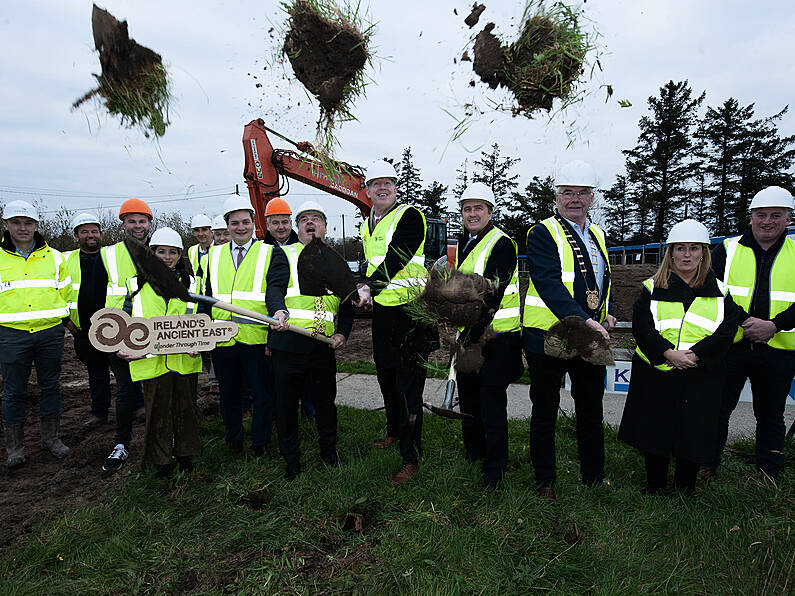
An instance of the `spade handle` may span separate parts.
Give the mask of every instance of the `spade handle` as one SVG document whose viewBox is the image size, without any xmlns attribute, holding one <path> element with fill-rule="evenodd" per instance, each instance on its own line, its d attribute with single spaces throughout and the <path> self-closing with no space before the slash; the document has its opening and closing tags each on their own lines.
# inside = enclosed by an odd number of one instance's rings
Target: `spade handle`
<svg viewBox="0 0 795 596">
<path fill-rule="evenodd" d="M 241 315 L 248 318 L 272 324 L 279 324 L 278 320 L 255 311 L 232 304 L 221 301 L 213 297 L 190 293 L 189 296 L 192 301 L 199 303 L 204 303 L 220 309 Z M 290 324 L 288 324 L 288 331 L 294 332 L 320 341 L 333 346 L 333 340 L 323 335 L 315 334 L 310 330 Z"/>
</svg>

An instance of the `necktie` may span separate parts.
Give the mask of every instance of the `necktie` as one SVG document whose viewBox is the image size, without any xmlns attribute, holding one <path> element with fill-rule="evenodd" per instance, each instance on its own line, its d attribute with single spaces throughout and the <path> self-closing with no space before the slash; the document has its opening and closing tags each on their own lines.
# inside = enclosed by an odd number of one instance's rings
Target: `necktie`
<svg viewBox="0 0 795 596">
<path fill-rule="evenodd" d="M 239 267 L 242 262 L 244 255 L 244 248 L 243 246 L 239 246 L 237 247 L 236 247 L 238 252 L 236 262 L 236 268 L 240 268 Z"/>
</svg>

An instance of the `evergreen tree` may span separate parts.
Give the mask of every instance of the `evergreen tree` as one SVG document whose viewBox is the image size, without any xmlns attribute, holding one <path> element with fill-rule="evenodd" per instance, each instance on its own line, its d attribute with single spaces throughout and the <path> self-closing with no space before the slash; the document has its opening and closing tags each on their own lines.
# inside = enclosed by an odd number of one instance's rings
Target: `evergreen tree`
<svg viewBox="0 0 795 596">
<path fill-rule="evenodd" d="M 524 252 L 528 228 L 554 214 L 555 192 L 554 180 L 551 175 L 543 179 L 535 175 L 526 186 L 523 193 L 517 192 L 512 192 L 505 208 L 506 213 L 502 216 L 500 227 L 516 241 L 520 252 Z"/>
<path fill-rule="evenodd" d="M 607 233 L 609 245 L 624 244 L 629 240 L 634 226 L 636 211 L 626 177 L 618 174 L 616 181 L 611 188 L 602 191 L 606 204 L 607 222 Z"/>
<path fill-rule="evenodd" d="M 437 181 L 433 181 L 431 185 L 421 191 L 421 199 L 414 204 L 424 213 L 426 217 L 435 218 L 443 218 L 447 216 L 447 210 L 445 205 L 446 193 L 448 187 L 443 185 Z"/>
<path fill-rule="evenodd" d="M 681 207 L 689 193 L 688 185 L 695 172 L 691 162 L 693 146 L 692 129 L 697 121 L 697 111 L 705 97 L 704 93 L 694 99 L 687 80 L 677 83 L 671 81 L 659 90 L 659 97 L 648 97 L 651 116 L 643 116 L 639 122 L 640 134 L 635 148 L 623 151 L 627 158 L 627 173 L 629 182 L 644 188 L 642 193 L 651 209 L 651 236 L 654 241 L 664 241 L 666 229 L 679 218 Z"/>
<path fill-rule="evenodd" d="M 491 153 L 481 152 L 481 158 L 474 163 L 479 169 L 475 171 L 472 177 L 472 182 L 482 182 L 491 188 L 494 194 L 496 202 L 494 212 L 494 218 L 496 222 L 500 222 L 504 205 L 518 185 L 519 174 L 510 175 L 512 167 L 521 159 L 508 157 L 500 158 L 500 152 L 498 143 L 493 143 Z"/>
<path fill-rule="evenodd" d="M 410 145 L 403 150 L 402 158 L 396 169 L 398 174 L 398 178 L 396 184 L 397 196 L 397 200 L 403 202 L 411 204 L 415 204 L 422 200 L 422 182 L 419 169 L 414 166 L 413 161 L 413 157 Z"/>
</svg>

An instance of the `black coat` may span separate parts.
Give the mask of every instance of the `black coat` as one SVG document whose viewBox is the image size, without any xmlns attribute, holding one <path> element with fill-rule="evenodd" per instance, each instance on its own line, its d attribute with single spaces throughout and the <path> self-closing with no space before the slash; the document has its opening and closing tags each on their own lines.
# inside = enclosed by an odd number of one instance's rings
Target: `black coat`
<svg viewBox="0 0 795 596">
<path fill-rule="evenodd" d="M 737 324 L 738 309 L 729 295 L 724 298 L 724 319 L 713 334 L 696 343 L 691 349 L 699 358 L 699 366 L 686 370 L 660 371 L 649 365 L 636 354 L 633 358 L 630 385 L 619 430 L 619 439 L 643 451 L 662 456 L 673 456 L 698 463 L 707 463 L 714 457 L 718 420 L 725 369 L 724 357 L 731 345 Z M 638 346 L 655 365 L 665 362 L 664 352 L 676 346 L 662 337 L 654 327 L 650 306 L 650 300 L 681 302 L 687 309 L 696 297 L 722 296 L 712 272 L 701 288 L 692 288 L 673 273 L 667 289 L 655 287 L 653 295 L 644 287 L 633 308 L 633 334 Z"/>
</svg>

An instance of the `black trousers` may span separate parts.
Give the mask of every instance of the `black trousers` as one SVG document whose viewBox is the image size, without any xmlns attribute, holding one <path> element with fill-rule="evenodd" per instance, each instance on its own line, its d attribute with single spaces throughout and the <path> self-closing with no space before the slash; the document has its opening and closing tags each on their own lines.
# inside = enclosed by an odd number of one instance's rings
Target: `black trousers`
<svg viewBox="0 0 795 596">
<path fill-rule="evenodd" d="M 647 489 L 648 493 L 653 494 L 660 492 L 667 484 L 667 480 L 670 458 L 646 452 L 644 454 L 647 479 Z M 675 465 L 674 482 L 676 487 L 689 494 L 694 491 L 698 472 L 700 465 L 694 462 L 680 458 L 675 458 Z"/>
<path fill-rule="evenodd" d="M 560 400 L 560 389 L 564 374 L 568 372 L 571 378 L 576 417 L 576 431 L 582 481 L 587 485 L 597 484 L 604 478 L 604 437 L 602 404 L 606 367 L 593 365 L 578 357 L 566 360 L 526 351 L 530 381 L 530 397 L 532 404 L 530 427 L 530 453 L 536 481 L 539 486 L 552 486 L 556 478 L 555 443 L 555 429 Z"/>
<path fill-rule="evenodd" d="M 110 375 L 110 366 L 108 353 L 101 352 L 92 346 L 88 338 L 87 330 L 79 330 L 73 337 L 76 355 L 86 367 L 88 375 L 91 404 L 91 414 L 100 418 L 107 418 L 111 400 Z"/>
<path fill-rule="evenodd" d="M 458 374 L 458 392 L 461 412 L 471 414 L 473 418 L 462 419 L 462 432 L 467 460 L 472 461 L 483 460 L 482 471 L 484 484 L 493 485 L 502 480 L 508 461 L 507 385 L 494 386 L 483 384 L 479 379 L 478 373 Z"/>
<path fill-rule="evenodd" d="M 109 357 L 110 366 L 115 378 L 117 387 L 116 396 L 116 418 L 115 443 L 124 445 L 129 450 L 132 440 L 132 432 L 133 416 L 139 404 L 143 402 L 143 390 L 141 381 L 133 382 L 131 378 L 128 362 L 111 353 Z"/>
<path fill-rule="evenodd" d="M 746 380 L 750 380 L 753 398 L 753 409 L 756 421 L 756 467 L 775 478 L 785 463 L 783 451 L 786 431 L 784 416 L 785 405 L 795 372 L 795 352 L 771 348 L 765 344 L 752 343 L 744 340 L 731 347 L 726 357 L 727 372 L 724 384 L 718 428 L 718 441 L 712 467 L 718 467 L 727 439 L 730 416 L 736 407 Z"/>
<path fill-rule="evenodd" d="M 305 392 L 312 397 L 315 408 L 315 417 L 318 433 L 318 442 L 321 455 L 333 456 L 336 452 L 338 417 L 335 403 L 336 393 L 336 363 L 333 348 L 317 341 L 311 352 L 304 354 L 272 349 L 272 357 L 276 395 L 276 418 L 280 453 L 288 464 L 297 464 L 300 459 L 300 449 L 298 431 L 298 405 Z"/>
<path fill-rule="evenodd" d="M 404 463 L 417 463 L 422 451 L 421 443 L 422 427 L 422 397 L 427 373 L 425 365 L 431 350 L 433 330 L 418 324 L 409 317 L 401 306 L 384 306 L 374 303 L 372 325 L 373 351 L 379 385 L 383 395 L 387 421 L 387 435 L 400 437 L 400 450 Z"/>
</svg>

